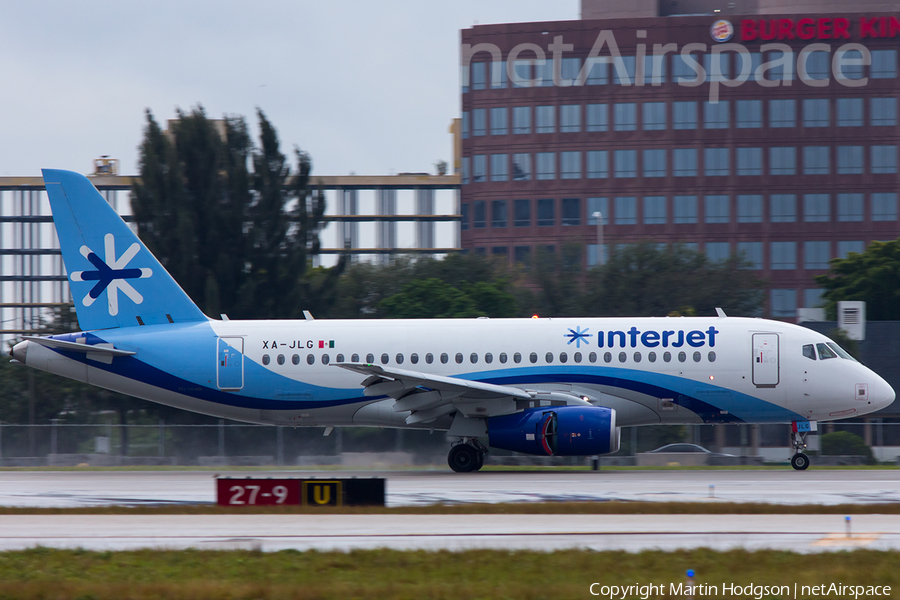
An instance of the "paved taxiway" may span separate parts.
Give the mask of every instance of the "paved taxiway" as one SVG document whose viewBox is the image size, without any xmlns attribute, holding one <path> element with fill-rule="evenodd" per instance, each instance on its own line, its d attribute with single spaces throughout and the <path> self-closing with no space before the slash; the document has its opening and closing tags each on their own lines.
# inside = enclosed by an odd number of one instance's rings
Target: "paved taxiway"
<svg viewBox="0 0 900 600">
<path fill-rule="evenodd" d="M 846 537 L 844 515 L 251 515 L 0 515 L 0 551 L 42 546 L 104 550 L 142 548 L 230 548 L 347 550 L 352 548 L 441 549 L 493 548 L 550 550 L 568 548 L 641 550 L 707 547 L 718 549 L 788 549 L 800 552 L 816 552 L 857 548 L 900 549 L 900 519 L 895 515 L 855 515 L 852 521 L 852 537 Z M 387 478 L 387 501 L 390 506 L 475 502 L 594 501 L 609 500 L 802 503 L 818 504 L 900 502 L 900 470 L 813 470 L 803 472 L 789 470 L 691 471 L 603 471 L 599 472 L 529 471 L 456 474 L 440 471 L 356 472 L 247 472 L 218 472 L 235 477 L 315 477 L 382 476 Z M 106 505 L 187 504 L 214 502 L 214 473 L 194 471 L 0 471 L 0 506 L 77 507 Z"/>
<path fill-rule="evenodd" d="M 446 471 L 395 471 L 391 472 L 309 471 L 212 472 L 198 471 L 0 471 L 0 506 L 63 507 L 110 505 L 205 503 L 215 502 L 214 475 L 239 477 L 386 477 L 388 506 L 419 505 L 437 503 L 636 500 L 641 501 L 722 501 L 792 504 L 812 503 L 823 504 L 900 502 L 900 470 L 817 470 L 813 467 L 809 471 L 771 470 L 599 471 L 524 471 L 457 474 Z"/>
</svg>

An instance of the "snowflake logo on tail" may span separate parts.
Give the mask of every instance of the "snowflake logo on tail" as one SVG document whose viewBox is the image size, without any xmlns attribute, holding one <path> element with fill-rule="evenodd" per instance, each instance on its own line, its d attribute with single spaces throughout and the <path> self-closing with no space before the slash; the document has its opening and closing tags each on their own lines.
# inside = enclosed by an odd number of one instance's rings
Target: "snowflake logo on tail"
<svg viewBox="0 0 900 600">
<path fill-rule="evenodd" d="M 136 304 L 142 304 L 143 296 L 126 280 L 148 278 L 152 275 L 152 270 L 148 268 L 125 268 L 140 250 L 140 245 L 134 242 L 117 260 L 114 235 L 109 233 L 104 236 L 105 252 L 105 262 L 86 245 L 81 247 L 80 252 L 96 269 L 92 271 L 80 271 L 71 273 L 71 280 L 76 281 L 93 281 L 97 282 L 82 300 L 84 306 L 89 307 L 107 289 L 109 314 L 115 317 L 118 313 L 118 291 L 120 290 L 131 300 Z"/>
<path fill-rule="evenodd" d="M 592 337 L 593 334 L 588 333 L 589 328 L 582 329 L 578 325 L 574 330 L 570 328 L 568 329 L 569 333 L 564 334 L 564 337 L 568 337 L 571 338 L 567 344 L 567 345 L 571 345 L 572 343 L 576 343 L 576 348 L 580 348 L 581 343 L 589 344 L 587 338 Z"/>
</svg>

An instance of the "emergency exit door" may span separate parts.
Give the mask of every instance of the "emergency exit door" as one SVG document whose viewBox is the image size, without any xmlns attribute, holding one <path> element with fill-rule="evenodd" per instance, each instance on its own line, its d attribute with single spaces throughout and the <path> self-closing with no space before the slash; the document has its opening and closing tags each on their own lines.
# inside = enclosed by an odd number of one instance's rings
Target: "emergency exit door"
<svg viewBox="0 0 900 600">
<path fill-rule="evenodd" d="M 243 337 L 219 337 L 218 341 L 217 356 L 217 384 L 220 389 L 227 390 L 240 390 L 243 386 Z"/>
<path fill-rule="evenodd" d="M 753 353 L 752 376 L 752 382 L 757 387 L 776 387 L 779 382 L 779 338 L 777 333 L 753 333 L 752 338 Z"/>
</svg>

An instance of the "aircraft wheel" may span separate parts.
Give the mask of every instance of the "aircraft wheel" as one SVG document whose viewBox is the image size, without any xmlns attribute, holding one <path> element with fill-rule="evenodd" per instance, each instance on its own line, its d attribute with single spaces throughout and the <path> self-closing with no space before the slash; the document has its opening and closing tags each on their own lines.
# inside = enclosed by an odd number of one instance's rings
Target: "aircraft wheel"
<svg viewBox="0 0 900 600">
<path fill-rule="evenodd" d="M 809 457 L 803 453 L 796 453 L 791 459 L 791 465 L 794 469 L 799 471 L 806 470 L 810 463 Z"/>
<path fill-rule="evenodd" d="M 485 453 L 480 451 L 478 453 L 478 458 L 476 466 L 473 470 L 474 471 L 479 471 L 484 465 L 485 457 Z"/>
<path fill-rule="evenodd" d="M 479 451 L 474 447 L 468 444 L 458 444 L 450 449 L 448 456 L 448 463 L 451 469 L 456 472 L 471 472 L 480 468 L 479 459 Z"/>
</svg>

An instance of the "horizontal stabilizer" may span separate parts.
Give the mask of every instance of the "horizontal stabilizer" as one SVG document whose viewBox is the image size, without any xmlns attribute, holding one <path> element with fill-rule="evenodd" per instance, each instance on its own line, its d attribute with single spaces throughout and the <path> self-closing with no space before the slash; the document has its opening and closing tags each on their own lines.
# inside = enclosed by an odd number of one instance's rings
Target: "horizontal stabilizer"
<svg viewBox="0 0 900 600">
<path fill-rule="evenodd" d="M 106 344 L 100 344 L 92 345 L 40 337 L 30 336 L 24 336 L 24 339 L 44 346 L 49 348 L 60 349 L 75 352 L 96 354 L 106 356 L 115 357 L 132 356 L 137 352 L 118 349 Z"/>
</svg>

